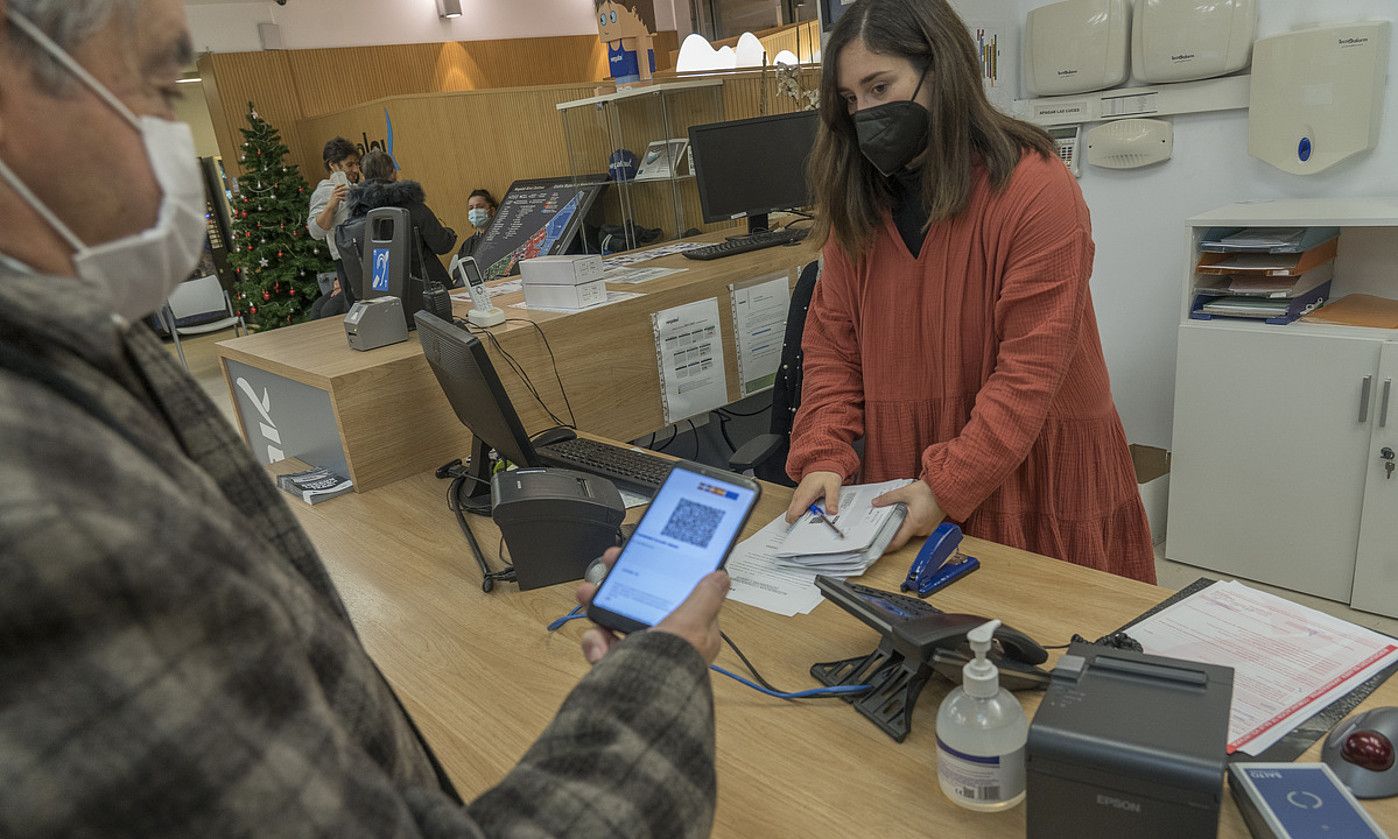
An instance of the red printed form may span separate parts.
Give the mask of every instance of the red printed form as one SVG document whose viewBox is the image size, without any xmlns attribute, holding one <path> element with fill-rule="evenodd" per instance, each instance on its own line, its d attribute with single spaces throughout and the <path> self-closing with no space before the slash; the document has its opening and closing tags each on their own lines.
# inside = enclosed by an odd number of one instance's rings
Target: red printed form
<svg viewBox="0 0 1398 839">
<path fill-rule="evenodd" d="M 1232 667 L 1235 672 L 1229 732 L 1228 753 L 1260 754 L 1300 724 L 1398 659 L 1398 640 L 1235 582 L 1218 582 L 1127 629 L 1149 654 Z"/>
</svg>

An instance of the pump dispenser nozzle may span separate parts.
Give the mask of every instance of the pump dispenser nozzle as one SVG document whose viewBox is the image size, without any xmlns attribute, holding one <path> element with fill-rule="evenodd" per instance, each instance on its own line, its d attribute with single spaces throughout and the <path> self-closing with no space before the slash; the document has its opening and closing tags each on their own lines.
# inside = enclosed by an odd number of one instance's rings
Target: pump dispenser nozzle
<svg viewBox="0 0 1398 839">
<path fill-rule="evenodd" d="M 1001 625 L 1001 620 L 992 620 L 970 631 L 967 636 L 974 658 L 963 667 L 963 689 L 971 696 L 981 698 L 994 697 L 998 692 L 998 668 L 986 658 L 992 646 L 994 633 Z"/>
</svg>

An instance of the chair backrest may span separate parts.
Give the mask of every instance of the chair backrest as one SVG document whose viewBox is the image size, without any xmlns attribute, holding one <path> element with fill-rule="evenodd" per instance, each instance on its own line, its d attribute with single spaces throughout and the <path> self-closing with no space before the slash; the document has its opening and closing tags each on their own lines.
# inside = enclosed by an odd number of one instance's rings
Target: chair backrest
<svg viewBox="0 0 1398 839">
<path fill-rule="evenodd" d="M 783 444 L 773 455 L 755 466 L 754 473 L 760 479 L 786 485 L 793 484 L 785 471 L 790 436 L 796 412 L 800 405 L 803 376 L 802 371 L 802 338 L 808 311 L 819 275 L 819 261 L 812 261 L 803 268 L 792 292 L 780 362 L 772 392 L 772 408 L 768 432 L 782 438 Z"/>
<path fill-rule="evenodd" d="M 222 317 L 228 317 L 226 297 L 222 286 L 216 275 L 208 275 L 184 281 L 170 294 L 168 301 L 176 321 L 208 315 Z"/>
</svg>

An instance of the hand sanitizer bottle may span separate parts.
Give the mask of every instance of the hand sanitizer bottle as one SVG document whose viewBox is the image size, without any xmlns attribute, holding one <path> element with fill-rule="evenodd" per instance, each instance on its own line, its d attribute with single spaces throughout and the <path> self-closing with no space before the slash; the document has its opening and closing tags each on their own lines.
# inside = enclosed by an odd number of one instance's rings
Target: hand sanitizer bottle
<svg viewBox="0 0 1398 839">
<path fill-rule="evenodd" d="M 959 806 L 982 812 L 996 812 L 1011 809 L 1026 797 L 1025 750 L 1028 728 L 1027 718 L 1018 700 L 1008 691 L 1000 688 L 998 668 L 987 659 L 994 632 L 1002 623 L 995 619 L 967 633 L 974 658 L 963 667 L 963 684 L 951 692 L 940 706 L 936 725 L 938 778 L 943 793 Z"/>
</svg>

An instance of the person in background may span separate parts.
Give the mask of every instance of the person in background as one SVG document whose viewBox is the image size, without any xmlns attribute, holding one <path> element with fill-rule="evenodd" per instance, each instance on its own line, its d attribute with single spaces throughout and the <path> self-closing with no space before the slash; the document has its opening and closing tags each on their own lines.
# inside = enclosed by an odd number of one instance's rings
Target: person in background
<svg viewBox="0 0 1398 839">
<path fill-rule="evenodd" d="M 364 218 L 371 210 L 383 207 L 400 207 L 408 210 L 413 225 L 418 231 L 422 247 L 422 258 L 427 282 L 438 282 L 449 288 L 453 285 L 447 271 L 436 256 L 450 253 L 456 244 L 457 236 L 452 229 L 444 226 L 436 215 L 426 204 L 425 192 L 417 181 L 398 179 L 398 167 L 390 155 L 376 148 L 366 154 L 361 163 L 363 181 L 351 189 L 348 201 L 350 221 Z"/>
<path fill-rule="evenodd" d="M 348 297 L 342 293 L 344 287 L 339 277 L 332 275 L 322 275 L 318 278 L 321 294 L 314 302 L 311 307 L 310 316 L 312 320 L 348 314 Z"/>
<path fill-rule="evenodd" d="M 915 478 L 908 487 L 883 495 L 875 504 L 906 503 L 909 514 L 889 549 L 928 534 L 947 517 L 972 535 L 1139 580 L 1155 582 L 1154 552 L 1123 428 L 1115 408 L 1089 290 L 1094 250 L 1089 213 L 1076 181 L 1044 130 L 1000 113 L 985 98 L 977 54 L 967 28 L 946 0 L 858 0 L 837 21 L 824 52 L 820 129 L 809 167 L 825 267 L 811 303 L 803 337 L 803 400 L 793 424 L 787 470 L 800 482 L 787 516 L 793 521 L 816 500 L 837 511 L 842 482 Z M 866 444 L 862 461 L 853 444 L 862 437 Z"/>
<path fill-rule="evenodd" d="M 492 221 L 498 209 L 498 205 L 491 193 L 486 188 L 478 188 L 470 193 L 468 197 L 468 220 L 476 232 L 464 242 L 459 252 L 459 256 L 463 257 L 474 256 L 482 240 L 486 228 Z"/>
<path fill-rule="evenodd" d="M 325 242 L 334 261 L 342 290 L 349 288 L 340 253 L 333 235 L 334 229 L 349 218 L 348 196 L 351 186 L 361 180 L 360 156 L 355 146 L 341 136 L 326 142 L 323 151 L 323 161 L 328 177 L 318 183 L 311 196 L 307 226 L 308 233 L 317 240 Z"/>
<path fill-rule="evenodd" d="M 219 409 L 142 323 L 196 264 L 205 238 L 204 193 L 190 130 L 173 113 L 182 73 L 194 57 L 182 0 L 0 0 L 0 362 L 0 836 L 205 837 L 257 836 L 499 837 L 510 836 L 702 837 L 712 825 L 716 792 L 712 692 L 705 661 L 716 656 L 727 575 L 715 571 L 658 627 L 620 639 L 595 627 L 583 635 L 583 656 L 593 665 L 519 763 L 491 788 L 472 788 L 466 805 L 361 643 L 342 598 L 288 503 Z M 468 745 L 492 737 L 483 723 L 462 740 L 462 763 L 491 763 Z"/>
</svg>

